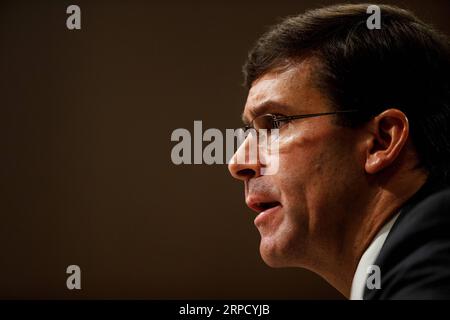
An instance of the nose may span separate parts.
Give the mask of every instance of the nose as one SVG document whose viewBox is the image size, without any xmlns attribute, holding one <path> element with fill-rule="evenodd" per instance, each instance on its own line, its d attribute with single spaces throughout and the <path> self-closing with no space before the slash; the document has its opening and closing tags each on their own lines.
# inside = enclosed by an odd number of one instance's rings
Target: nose
<svg viewBox="0 0 450 320">
<path fill-rule="evenodd" d="M 262 165 L 259 158 L 259 152 L 255 151 L 256 149 L 252 147 L 252 138 L 247 137 L 230 160 L 228 167 L 229 171 L 234 178 L 239 180 L 244 181 L 257 177 L 261 175 L 261 169 Z"/>
</svg>

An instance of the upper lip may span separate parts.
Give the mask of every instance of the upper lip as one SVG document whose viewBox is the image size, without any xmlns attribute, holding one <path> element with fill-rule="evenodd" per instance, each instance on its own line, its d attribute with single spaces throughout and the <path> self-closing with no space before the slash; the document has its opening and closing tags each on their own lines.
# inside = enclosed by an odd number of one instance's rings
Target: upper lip
<svg viewBox="0 0 450 320">
<path fill-rule="evenodd" d="M 269 197 L 256 195 L 248 195 L 246 199 L 246 203 L 249 208 L 258 213 L 262 212 L 268 209 L 282 204 L 278 201 Z"/>
</svg>

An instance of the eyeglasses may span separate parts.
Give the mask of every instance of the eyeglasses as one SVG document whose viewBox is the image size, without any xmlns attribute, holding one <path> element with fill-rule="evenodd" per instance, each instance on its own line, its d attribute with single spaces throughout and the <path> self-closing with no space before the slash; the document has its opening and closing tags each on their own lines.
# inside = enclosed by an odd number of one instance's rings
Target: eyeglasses
<svg viewBox="0 0 450 320">
<path fill-rule="evenodd" d="M 321 113 L 307 114 L 287 116 L 279 116 L 271 114 L 267 114 L 259 116 L 255 118 L 247 125 L 243 128 L 245 132 L 250 129 L 254 129 L 258 130 L 263 129 L 269 130 L 276 129 L 280 129 L 292 120 L 308 118 L 345 113 L 350 113 L 357 112 L 360 110 L 342 110 L 338 111 Z"/>
</svg>

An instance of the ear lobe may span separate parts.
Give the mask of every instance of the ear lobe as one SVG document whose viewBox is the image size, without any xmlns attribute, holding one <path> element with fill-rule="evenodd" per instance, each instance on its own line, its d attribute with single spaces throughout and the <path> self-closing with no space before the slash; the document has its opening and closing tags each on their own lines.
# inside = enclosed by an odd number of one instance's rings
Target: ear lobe
<svg viewBox="0 0 450 320">
<path fill-rule="evenodd" d="M 384 169 L 393 163 L 398 157 L 404 146 L 405 145 L 409 135 L 409 124 L 406 115 L 401 111 L 397 109 L 389 109 L 376 116 L 372 121 L 371 128 L 373 131 L 370 138 L 371 140 L 369 144 L 370 147 L 367 152 L 365 167 L 366 172 L 370 174 L 374 174 Z"/>
</svg>

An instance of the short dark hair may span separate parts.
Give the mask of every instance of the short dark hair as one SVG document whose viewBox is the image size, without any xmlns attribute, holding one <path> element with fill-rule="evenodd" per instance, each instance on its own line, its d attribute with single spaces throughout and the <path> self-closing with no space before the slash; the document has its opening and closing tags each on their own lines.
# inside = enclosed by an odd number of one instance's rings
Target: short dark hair
<svg viewBox="0 0 450 320">
<path fill-rule="evenodd" d="M 336 109 L 358 109 L 363 112 L 341 115 L 340 122 L 344 125 L 357 125 L 363 123 L 375 115 L 391 107 L 402 110 L 408 116 L 412 141 L 417 151 L 422 166 L 427 169 L 430 175 L 449 185 L 450 179 L 450 92 L 449 84 L 450 70 L 450 59 L 448 38 L 420 20 L 410 12 L 393 6 L 379 5 L 381 12 L 381 29 L 369 29 L 366 24 L 368 17 L 367 9 L 370 4 L 348 4 L 331 6 L 309 11 L 302 14 L 284 19 L 280 24 L 274 26 L 258 40 L 250 52 L 243 69 L 247 88 L 251 87 L 252 83 L 264 74 L 276 68 L 286 67 L 308 56 L 317 57 L 320 62 L 314 76 L 315 85 L 326 93 Z"/>
</svg>

